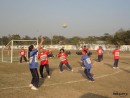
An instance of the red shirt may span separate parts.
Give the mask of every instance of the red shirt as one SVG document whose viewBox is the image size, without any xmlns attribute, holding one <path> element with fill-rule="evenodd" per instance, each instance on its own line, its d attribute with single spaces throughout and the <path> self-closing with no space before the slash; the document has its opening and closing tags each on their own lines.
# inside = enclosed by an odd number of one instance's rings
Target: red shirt
<svg viewBox="0 0 130 98">
<path fill-rule="evenodd" d="M 102 53 L 103 53 L 101 48 L 99 48 L 97 49 L 98 55 L 102 55 Z"/>
<path fill-rule="evenodd" d="M 59 54 L 58 55 L 58 56 L 63 64 L 64 64 L 68 63 L 67 56 L 67 54 L 65 53 L 61 53 Z"/>
<path fill-rule="evenodd" d="M 85 55 L 84 50 L 88 51 L 88 48 L 82 48 L 82 55 Z"/>
<path fill-rule="evenodd" d="M 22 49 L 18 52 L 20 52 L 20 56 L 26 56 L 26 51 L 23 49 Z"/>
<path fill-rule="evenodd" d="M 114 57 L 114 59 L 119 59 L 120 57 L 120 50 L 116 49 L 113 51 Z"/>
<path fill-rule="evenodd" d="M 41 65 L 45 65 L 48 64 L 48 57 L 49 51 L 45 51 L 45 52 L 38 54 L 38 59 L 40 59 L 40 63 Z"/>
</svg>

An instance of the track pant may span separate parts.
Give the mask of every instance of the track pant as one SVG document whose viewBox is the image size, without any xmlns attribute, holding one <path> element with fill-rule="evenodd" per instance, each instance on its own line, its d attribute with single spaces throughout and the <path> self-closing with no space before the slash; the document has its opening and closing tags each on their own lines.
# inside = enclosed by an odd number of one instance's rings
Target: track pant
<svg viewBox="0 0 130 98">
<path fill-rule="evenodd" d="M 102 55 L 98 55 L 98 62 L 100 62 L 102 58 Z"/>
<path fill-rule="evenodd" d="M 118 67 L 118 65 L 119 59 L 114 59 L 114 63 L 113 67 Z"/>
<path fill-rule="evenodd" d="M 33 86 L 38 87 L 39 83 L 39 77 L 38 73 L 37 68 L 32 68 L 34 69 L 30 69 L 32 75 L 32 79 L 31 84 L 33 84 Z"/>
<path fill-rule="evenodd" d="M 44 64 L 46 65 L 40 65 L 40 69 L 39 69 L 41 77 L 43 78 L 43 70 L 45 66 L 46 70 L 46 71 L 48 75 L 50 75 L 49 64 Z"/>
<path fill-rule="evenodd" d="M 20 63 L 22 63 L 22 58 L 24 58 L 25 62 L 27 62 L 27 58 L 25 56 L 21 56 L 20 59 Z"/>
<path fill-rule="evenodd" d="M 103 60 L 103 53 L 101 56 L 101 60 Z"/>
<path fill-rule="evenodd" d="M 90 69 L 85 69 L 84 72 L 88 79 L 92 81 L 94 81 L 92 74 L 90 73 Z"/>
<path fill-rule="evenodd" d="M 63 63 L 61 61 L 59 65 L 60 71 L 63 71 Z M 72 70 L 71 66 L 67 63 L 65 65 L 71 70 Z"/>
</svg>

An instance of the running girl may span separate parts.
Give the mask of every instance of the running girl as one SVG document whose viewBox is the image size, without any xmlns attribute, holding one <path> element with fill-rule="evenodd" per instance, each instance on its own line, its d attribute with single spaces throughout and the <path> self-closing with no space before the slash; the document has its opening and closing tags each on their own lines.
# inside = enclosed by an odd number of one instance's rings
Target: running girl
<svg viewBox="0 0 130 98">
<path fill-rule="evenodd" d="M 89 48 L 85 46 L 82 48 L 82 55 L 80 63 L 81 66 L 84 70 L 84 66 L 85 67 L 83 62 L 82 59 L 83 56 L 86 55 L 84 51 L 88 52 Z"/>
<path fill-rule="evenodd" d="M 59 65 L 60 71 L 63 72 L 63 64 L 65 64 L 73 73 L 73 70 L 69 64 L 67 59 L 67 55 L 64 50 L 65 49 L 60 49 L 60 53 L 58 54 L 58 58 L 59 57 L 61 61 Z"/>
<path fill-rule="evenodd" d="M 86 48 L 86 44 L 83 48 L 82 46 L 82 55 L 84 55 L 84 50 L 87 51 L 90 49 L 87 47 Z"/>
<path fill-rule="evenodd" d="M 22 63 L 22 58 L 24 58 L 25 62 L 27 62 L 26 53 L 25 49 L 23 48 L 25 47 L 22 47 L 19 52 L 20 54 L 20 63 Z"/>
<path fill-rule="evenodd" d="M 41 47 L 40 50 L 40 54 L 38 54 L 38 59 L 40 59 L 40 70 L 39 68 L 40 72 L 41 78 L 43 78 L 43 70 L 45 66 L 46 70 L 46 71 L 48 75 L 48 78 L 50 78 L 50 73 L 48 61 L 48 53 L 49 55 L 50 51 L 46 50 Z"/>
<path fill-rule="evenodd" d="M 99 46 L 98 50 L 97 48 L 98 58 L 98 62 L 100 62 L 102 58 L 102 54 L 103 54 L 101 46 Z"/>
<path fill-rule="evenodd" d="M 39 44 L 37 49 L 35 49 L 33 45 L 30 45 L 29 48 L 29 60 L 30 58 L 29 65 L 30 71 L 32 75 L 32 80 L 30 85 L 28 86 L 30 86 L 32 90 L 38 90 L 39 81 L 39 77 L 37 69 L 38 68 L 37 55 L 38 49 L 40 49 L 42 44 L 44 40 L 42 37 L 41 40 L 40 44 Z"/>
<path fill-rule="evenodd" d="M 114 62 L 113 69 L 118 68 L 119 68 L 118 65 L 119 60 L 120 56 L 120 49 L 119 51 L 118 46 L 116 46 L 116 48 L 113 52 L 114 58 Z"/>
<path fill-rule="evenodd" d="M 89 52 L 88 54 L 86 50 L 84 50 L 84 54 L 86 55 L 82 56 L 82 60 L 84 63 L 85 67 L 84 72 L 86 76 L 87 76 L 89 80 L 94 81 L 93 76 L 90 72 L 91 71 L 92 65 L 90 57 L 92 53 Z"/>
</svg>

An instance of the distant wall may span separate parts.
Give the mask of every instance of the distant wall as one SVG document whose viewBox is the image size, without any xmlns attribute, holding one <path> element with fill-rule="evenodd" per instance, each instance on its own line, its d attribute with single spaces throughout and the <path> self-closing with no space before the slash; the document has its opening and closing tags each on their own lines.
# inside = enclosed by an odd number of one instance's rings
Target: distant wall
<svg viewBox="0 0 130 98">
<path fill-rule="evenodd" d="M 67 50 L 81 50 L 82 49 L 81 46 L 71 45 L 44 45 L 44 48 L 58 50 L 62 48 L 66 49 Z M 86 44 L 87 47 L 89 47 L 89 50 L 98 50 L 96 49 L 100 46 L 102 46 L 104 50 L 110 50 L 111 51 L 115 49 L 115 46 L 113 45 L 104 45 L 90 44 Z M 121 45 L 120 48 L 121 51 L 130 51 L 130 45 Z M 20 49 L 22 47 L 26 48 L 26 49 L 30 46 L 28 45 L 21 45 L 23 46 L 19 45 L 17 46 L 12 47 L 15 49 Z M 4 48 L 8 49 L 7 48 L 7 47 L 3 46 Z M 2 46 L 0 46 L 1 49 L 3 47 Z"/>
</svg>

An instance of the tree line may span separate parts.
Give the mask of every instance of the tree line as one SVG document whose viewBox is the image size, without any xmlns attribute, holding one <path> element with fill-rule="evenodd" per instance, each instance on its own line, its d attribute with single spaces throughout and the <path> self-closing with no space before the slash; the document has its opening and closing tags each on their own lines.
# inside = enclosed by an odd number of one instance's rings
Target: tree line
<svg viewBox="0 0 130 98">
<path fill-rule="evenodd" d="M 51 38 L 50 38 L 46 36 L 44 36 L 45 40 L 44 44 L 47 45 L 52 45 L 50 44 L 54 45 L 57 44 L 64 45 L 62 44 L 71 45 L 86 44 L 97 44 L 99 41 L 105 43 L 103 44 L 119 45 L 130 45 L 130 30 L 124 31 L 126 30 L 121 29 L 119 30 L 112 35 L 108 33 L 103 33 L 105 34 L 99 37 L 100 36 L 89 36 L 85 38 L 80 38 L 82 37 L 75 36 L 71 38 L 67 38 L 63 36 L 59 36 L 55 35 Z M 18 34 L 14 34 L 12 35 L 4 36 L 0 38 L 0 43 L 1 41 L 0 45 L 7 45 L 9 41 L 13 39 L 14 40 L 36 40 L 37 38 L 35 37 L 33 37 L 33 38 L 26 35 L 27 36 L 22 37 Z M 15 44 L 27 44 L 30 42 L 18 42 Z M 42 36 L 41 34 L 38 38 L 38 39 L 39 41 L 41 36 Z"/>
</svg>

